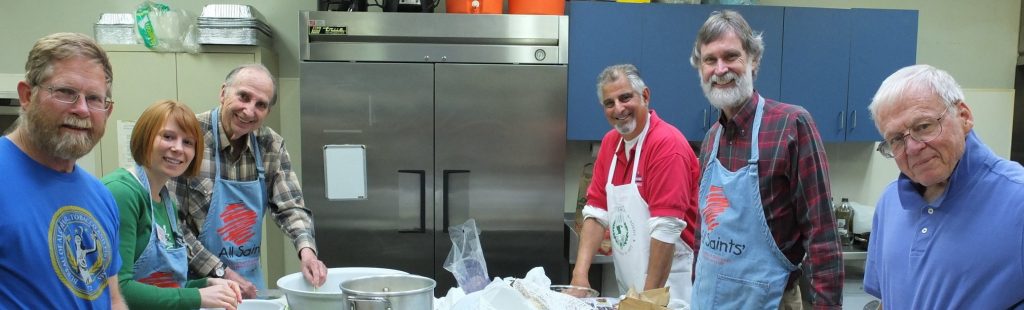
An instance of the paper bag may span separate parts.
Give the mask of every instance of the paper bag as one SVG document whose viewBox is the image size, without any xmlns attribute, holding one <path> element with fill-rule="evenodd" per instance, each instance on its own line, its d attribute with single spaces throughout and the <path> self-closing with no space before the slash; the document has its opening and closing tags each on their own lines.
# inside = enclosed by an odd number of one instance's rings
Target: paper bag
<svg viewBox="0 0 1024 310">
<path fill-rule="evenodd" d="M 669 298 L 669 292 L 667 287 L 649 290 L 642 293 L 638 294 L 632 289 L 630 289 L 625 298 L 621 300 L 618 306 L 618 310 L 668 310 L 667 306 Z"/>
</svg>

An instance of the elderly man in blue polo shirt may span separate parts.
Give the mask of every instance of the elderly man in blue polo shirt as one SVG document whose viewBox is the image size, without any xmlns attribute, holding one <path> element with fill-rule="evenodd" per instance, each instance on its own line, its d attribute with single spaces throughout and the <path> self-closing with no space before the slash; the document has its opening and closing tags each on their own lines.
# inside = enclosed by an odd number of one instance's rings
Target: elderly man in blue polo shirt
<svg viewBox="0 0 1024 310">
<path fill-rule="evenodd" d="M 869 108 L 883 139 L 878 148 L 882 155 L 895 160 L 901 172 L 897 180 L 888 185 L 879 202 L 875 213 L 864 282 L 865 291 L 881 299 L 885 309 L 1024 309 L 1024 168 L 993 153 L 972 130 L 974 120 L 960 87 L 948 73 L 928 65 L 915 65 L 898 70 L 883 82 Z"/>
</svg>

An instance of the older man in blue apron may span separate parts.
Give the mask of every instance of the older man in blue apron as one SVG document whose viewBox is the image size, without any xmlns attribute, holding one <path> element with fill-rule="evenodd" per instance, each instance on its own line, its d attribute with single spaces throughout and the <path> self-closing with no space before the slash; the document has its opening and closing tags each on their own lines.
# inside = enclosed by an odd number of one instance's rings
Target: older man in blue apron
<svg viewBox="0 0 1024 310">
<path fill-rule="evenodd" d="M 263 216 L 269 210 L 282 230 L 292 240 L 301 261 L 301 271 L 308 282 L 315 286 L 321 286 L 326 278 L 326 267 L 317 257 L 310 210 L 304 205 L 300 186 L 281 136 L 262 124 L 275 102 L 277 86 L 268 70 L 261 64 L 239 66 L 230 72 L 221 88 L 220 107 L 197 115 L 203 131 L 206 144 L 203 165 L 198 177 L 180 177 L 169 183 L 169 188 L 178 198 L 182 209 L 187 210 L 186 223 L 190 233 L 185 235 L 191 250 L 190 270 L 213 277 L 224 277 L 239 282 L 245 298 L 256 297 L 266 286 L 259 259 Z"/>
<path fill-rule="evenodd" d="M 726 10 L 712 13 L 698 33 L 690 63 L 699 70 L 702 88 L 710 103 L 723 112 L 707 133 L 701 154 L 703 172 L 700 184 L 700 207 L 701 223 L 692 303 L 693 309 L 802 309 L 802 301 L 796 281 L 799 277 L 798 264 L 805 264 L 810 271 L 814 306 L 818 309 L 841 307 L 843 269 L 841 253 L 829 201 L 828 167 L 820 137 L 809 113 L 803 108 L 762 98 L 752 87 L 763 50 L 763 42 L 738 13 Z"/>
<path fill-rule="evenodd" d="M 685 307 L 690 297 L 694 222 L 696 218 L 696 189 L 699 173 L 695 154 L 683 135 L 676 128 L 660 119 L 654 111 L 648 109 L 650 93 L 633 65 L 615 65 L 604 70 L 598 80 L 598 89 L 607 120 L 614 128 L 604 136 L 594 167 L 593 181 L 588 189 L 588 198 L 572 284 L 589 287 L 588 271 L 599 244 L 603 238 L 605 227 L 610 230 L 613 260 L 619 292 L 624 293 L 630 289 L 641 291 L 668 286 L 673 308 Z"/>
</svg>

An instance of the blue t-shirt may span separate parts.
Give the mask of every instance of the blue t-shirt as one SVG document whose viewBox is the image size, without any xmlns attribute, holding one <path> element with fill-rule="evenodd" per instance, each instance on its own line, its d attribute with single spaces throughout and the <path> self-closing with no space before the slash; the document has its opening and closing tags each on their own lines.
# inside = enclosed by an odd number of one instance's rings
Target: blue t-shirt
<svg viewBox="0 0 1024 310">
<path fill-rule="evenodd" d="M 928 205 L 910 179 L 903 174 L 886 189 L 878 204 L 873 221 L 873 229 L 869 246 L 864 283 L 865 291 L 881 299 L 885 309 L 1024 309 L 1024 199 L 1024 169 L 1020 164 L 998 157 L 971 132 L 968 136 L 964 154 L 951 175 L 946 191 L 934 202 Z"/>
<path fill-rule="evenodd" d="M 121 264 L 118 248 L 118 210 L 111 194 L 97 179 L 76 165 L 73 173 L 62 173 L 42 165 L 30 158 L 5 136 L 0 141 L 0 170 L 7 185 L 0 188 L 0 283 L 0 309 L 111 309 L 108 278 L 117 274 Z"/>
</svg>

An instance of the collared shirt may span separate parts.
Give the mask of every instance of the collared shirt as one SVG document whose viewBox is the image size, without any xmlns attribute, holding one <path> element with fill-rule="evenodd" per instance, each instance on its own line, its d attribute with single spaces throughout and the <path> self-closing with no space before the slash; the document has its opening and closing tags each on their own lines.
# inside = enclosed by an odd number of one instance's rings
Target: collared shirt
<svg viewBox="0 0 1024 310">
<path fill-rule="evenodd" d="M 281 230 L 292 240 L 297 251 L 309 246 L 316 253 L 311 211 L 305 207 L 299 181 L 291 166 L 291 162 L 282 137 L 267 126 L 263 126 L 254 132 L 260 149 L 265 173 L 265 186 L 268 196 L 267 205 Z M 190 270 L 199 275 L 206 275 L 220 264 L 220 258 L 206 250 L 196 238 L 201 232 L 208 212 L 214 184 L 214 137 L 212 131 L 211 110 L 197 115 L 204 133 L 205 149 L 201 170 L 198 177 L 180 177 L 168 182 L 168 188 L 177 199 L 182 211 L 187 211 L 185 218 L 187 229 L 186 240 L 189 244 Z M 257 179 L 256 163 L 250 139 L 246 136 L 242 137 L 246 143 L 240 146 L 240 150 L 235 150 L 221 125 L 219 137 L 221 146 L 220 153 L 221 177 L 226 180 L 245 181 L 252 181 Z"/>
<path fill-rule="evenodd" d="M 680 236 L 686 244 L 693 248 L 697 247 L 693 240 L 697 224 L 697 206 L 699 173 L 695 154 L 680 131 L 670 124 L 665 122 L 651 109 L 648 120 L 650 128 L 645 139 L 637 172 L 636 181 L 641 196 L 648 205 L 652 217 L 671 217 L 680 219 L 686 222 L 686 226 L 682 231 Z M 633 166 L 638 161 L 632 156 L 626 157 L 627 151 L 621 135 L 614 128 L 606 134 L 594 165 L 592 181 L 588 188 L 587 205 L 607 211 L 605 187 L 613 155 L 617 155 L 617 165 L 611 183 L 616 186 L 631 183 Z M 628 150 L 630 154 L 635 153 L 635 147 Z"/>
<path fill-rule="evenodd" d="M 801 107 L 766 99 L 759 136 L 759 148 L 760 155 L 758 169 L 761 197 L 766 220 L 777 246 L 791 262 L 798 265 L 802 262 L 809 271 L 815 308 L 826 308 L 840 305 L 844 276 L 841 251 L 835 219 L 831 210 L 828 166 L 824 147 L 817 129 L 809 113 Z M 700 163 L 703 171 L 709 162 L 708 156 L 715 136 L 719 130 L 724 130 L 720 141 L 718 159 L 727 170 L 734 171 L 747 165 L 750 155 L 752 126 L 756 105 L 753 99 L 740 109 L 732 119 L 725 120 L 724 112 L 707 133 L 701 148 Z M 756 91 L 751 98 L 758 98 Z"/>
<path fill-rule="evenodd" d="M 1024 309 L 1024 197 L 1024 166 L 997 156 L 971 131 L 966 139 L 965 150 L 950 177 L 946 189 L 938 199 L 929 203 L 922 195 L 922 187 L 903 174 L 886 188 L 876 208 L 865 271 L 864 288 L 868 294 L 881 298 L 886 309 Z"/>
</svg>

